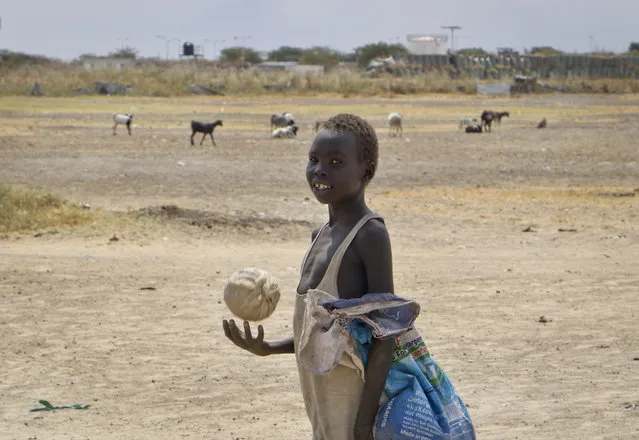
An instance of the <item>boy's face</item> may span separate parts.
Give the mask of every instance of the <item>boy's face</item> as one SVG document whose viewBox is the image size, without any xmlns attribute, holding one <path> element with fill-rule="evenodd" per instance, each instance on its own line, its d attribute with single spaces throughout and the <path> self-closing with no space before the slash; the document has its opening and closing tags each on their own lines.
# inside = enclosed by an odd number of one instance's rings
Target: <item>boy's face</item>
<svg viewBox="0 0 639 440">
<path fill-rule="evenodd" d="M 320 203 L 329 204 L 334 204 L 346 201 L 362 192 L 365 187 L 364 178 L 368 167 L 359 160 L 358 148 L 355 136 L 350 133 L 336 133 L 331 131 L 321 130 L 315 138 L 310 148 L 306 174 L 307 180 L 315 197 Z"/>
</svg>

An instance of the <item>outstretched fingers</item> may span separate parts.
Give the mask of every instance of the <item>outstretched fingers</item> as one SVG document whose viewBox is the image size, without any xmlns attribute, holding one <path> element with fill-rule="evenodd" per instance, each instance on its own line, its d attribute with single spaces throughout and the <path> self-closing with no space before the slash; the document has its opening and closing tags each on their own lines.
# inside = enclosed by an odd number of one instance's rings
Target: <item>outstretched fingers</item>
<svg viewBox="0 0 639 440">
<path fill-rule="evenodd" d="M 227 338 L 232 340 L 232 338 L 229 323 L 227 320 L 223 320 L 223 327 L 225 335 Z"/>
<path fill-rule="evenodd" d="M 257 325 L 257 336 L 253 335 L 249 321 L 243 321 L 244 333 L 242 332 L 233 319 L 227 320 L 223 320 L 224 335 L 237 346 L 258 355 L 263 356 L 268 354 L 265 350 L 267 345 L 264 341 L 264 329 L 262 325 Z"/>
<path fill-rule="evenodd" d="M 223 322 L 224 329 L 225 331 L 225 335 L 236 345 L 242 348 L 246 348 L 246 342 L 245 342 L 241 332 L 238 328 L 234 321 L 232 319 L 227 322 L 225 319 Z"/>
<path fill-rule="evenodd" d="M 262 343 L 264 339 L 264 330 L 262 325 L 258 325 L 258 334 L 256 340 L 256 342 Z"/>
<path fill-rule="evenodd" d="M 253 340 L 250 326 L 249 322 L 245 320 L 243 324 L 244 325 L 245 339 L 247 344 L 251 344 L 252 340 Z"/>
</svg>

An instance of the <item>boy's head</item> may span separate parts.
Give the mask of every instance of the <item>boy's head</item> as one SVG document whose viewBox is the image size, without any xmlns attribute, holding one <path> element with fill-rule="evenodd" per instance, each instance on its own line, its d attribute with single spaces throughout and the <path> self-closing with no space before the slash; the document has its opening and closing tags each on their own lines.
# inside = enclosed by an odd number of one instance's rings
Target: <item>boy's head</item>
<svg viewBox="0 0 639 440">
<path fill-rule="evenodd" d="M 321 123 L 321 130 L 331 132 L 340 135 L 345 134 L 349 134 L 353 137 L 356 144 L 359 162 L 365 164 L 368 170 L 364 178 L 365 184 L 369 183 L 374 176 L 378 162 L 378 140 L 375 131 L 371 125 L 362 118 L 356 115 L 347 113 L 342 113 L 336 115 Z"/>
</svg>

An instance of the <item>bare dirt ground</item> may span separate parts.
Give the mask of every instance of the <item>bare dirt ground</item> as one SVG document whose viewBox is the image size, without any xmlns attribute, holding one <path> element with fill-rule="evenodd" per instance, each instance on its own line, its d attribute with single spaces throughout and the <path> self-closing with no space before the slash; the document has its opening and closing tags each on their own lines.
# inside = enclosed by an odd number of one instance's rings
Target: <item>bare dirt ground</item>
<svg viewBox="0 0 639 440">
<path fill-rule="evenodd" d="M 0 181 L 46 189 L 103 214 L 92 225 L 8 235 L 0 240 L 0 439 L 310 439 L 293 356 L 253 357 L 225 341 L 220 321 L 230 316 L 222 301 L 222 286 L 230 272 L 250 264 L 265 268 L 281 279 L 284 294 L 274 315 L 264 323 L 267 337 L 276 338 L 291 334 L 292 308 L 299 266 L 313 227 L 325 219 L 325 208 L 314 201 L 304 182 L 304 169 L 314 121 L 345 110 L 364 115 L 377 127 L 380 140 L 380 168 L 368 191 L 371 206 L 386 218 L 393 245 L 396 293 L 419 301 L 423 308 L 417 324 L 431 350 L 468 405 L 480 439 L 639 439 L 639 96 L 611 97 L 559 96 L 513 99 L 431 97 L 404 99 L 174 99 L 114 98 L 41 99 L 7 98 L 0 100 Z M 485 108 L 512 112 L 492 134 L 463 134 L 456 131 L 458 117 L 478 115 Z M 271 112 L 294 112 L 302 129 L 297 140 L 270 140 L 268 122 Z M 212 120 L 221 117 L 225 124 L 215 135 L 218 145 L 188 145 L 190 119 Z M 110 114 L 134 111 L 134 135 L 111 135 Z M 404 137 L 389 138 L 384 118 L 392 110 L 405 114 Z M 55 405 L 90 403 L 89 410 L 27 411 L 45 398 Z M 545 131 L 533 128 L 544 115 L 550 123 Z"/>
</svg>

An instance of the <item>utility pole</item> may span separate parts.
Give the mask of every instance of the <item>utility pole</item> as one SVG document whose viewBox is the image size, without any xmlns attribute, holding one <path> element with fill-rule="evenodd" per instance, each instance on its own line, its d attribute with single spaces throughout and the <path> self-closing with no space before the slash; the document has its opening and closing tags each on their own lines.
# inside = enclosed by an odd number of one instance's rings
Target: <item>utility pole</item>
<svg viewBox="0 0 639 440">
<path fill-rule="evenodd" d="M 157 33 L 156 38 L 161 39 L 165 41 L 166 51 L 166 60 L 169 60 L 169 55 L 170 43 L 171 41 L 175 41 L 179 44 L 182 40 L 175 38 L 168 38 L 164 35 L 162 34 L 158 34 Z"/>
<path fill-rule="evenodd" d="M 250 36 L 236 36 L 235 35 L 234 40 L 238 40 L 238 38 L 241 42 L 242 53 L 241 55 L 242 61 L 245 61 L 245 46 L 244 46 L 246 38 L 247 39 L 252 39 L 252 37 Z"/>
<path fill-rule="evenodd" d="M 450 25 L 446 26 L 441 26 L 443 30 L 444 29 L 449 29 L 451 33 L 451 52 L 454 52 L 454 31 L 462 29 L 462 27 L 457 25 Z"/>
<path fill-rule="evenodd" d="M 178 58 L 180 58 L 180 54 L 181 54 L 179 45 L 181 44 L 181 40 L 176 38 L 173 38 L 169 41 L 176 41 L 178 44 Z"/>
<path fill-rule="evenodd" d="M 217 55 L 217 44 L 220 43 L 224 43 L 227 41 L 225 40 L 215 40 L 213 41 L 214 49 L 214 59 L 220 58 Z"/>
<path fill-rule="evenodd" d="M 118 38 L 117 40 L 119 43 L 119 47 L 120 51 L 124 50 L 125 46 L 125 42 L 127 42 L 131 39 L 128 37 L 124 37 L 126 38 Z"/>
<path fill-rule="evenodd" d="M 166 52 L 166 60 L 170 59 L 169 58 L 169 49 L 170 41 L 165 35 L 160 34 L 156 35 L 156 38 L 165 40 Z"/>
<path fill-rule="evenodd" d="M 225 40 L 208 40 L 207 38 L 206 42 L 212 42 L 213 44 L 213 60 L 216 60 L 217 56 L 217 44 L 220 43 L 224 43 L 227 41 Z"/>
</svg>

